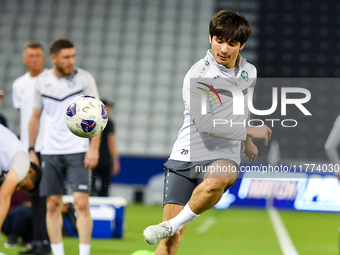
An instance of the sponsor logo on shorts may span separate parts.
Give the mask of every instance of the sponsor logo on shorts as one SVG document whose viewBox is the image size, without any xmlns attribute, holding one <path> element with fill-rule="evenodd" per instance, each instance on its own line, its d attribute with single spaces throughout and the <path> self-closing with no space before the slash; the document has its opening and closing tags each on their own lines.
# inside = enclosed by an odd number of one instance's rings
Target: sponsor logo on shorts
<svg viewBox="0 0 340 255">
<path fill-rule="evenodd" d="M 86 185 L 84 185 L 80 184 L 82 185 L 78 185 L 78 189 L 81 190 L 88 190 L 88 186 Z"/>
</svg>

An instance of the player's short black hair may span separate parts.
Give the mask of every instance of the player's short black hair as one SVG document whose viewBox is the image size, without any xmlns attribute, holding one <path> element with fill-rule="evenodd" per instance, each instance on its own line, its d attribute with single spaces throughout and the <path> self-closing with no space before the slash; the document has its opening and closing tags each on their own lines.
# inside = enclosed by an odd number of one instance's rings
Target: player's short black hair
<svg viewBox="0 0 340 255">
<path fill-rule="evenodd" d="M 214 35 L 219 39 L 234 42 L 240 42 L 242 46 L 249 37 L 251 33 L 251 26 L 247 19 L 242 15 L 232 11 L 228 10 L 223 10 L 219 12 L 211 19 L 209 29 L 209 34 L 212 39 Z"/>
<path fill-rule="evenodd" d="M 44 48 L 42 44 L 38 42 L 34 41 L 29 41 L 25 43 L 23 48 L 24 52 L 27 48 L 41 48 L 44 52 Z"/>
<path fill-rule="evenodd" d="M 50 54 L 56 54 L 60 52 L 60 50 L 68 48 L 73 48 L 75 47 L 73 42 L 70 40 L 66 38 L 58 38 L 51 42 L 50 47 Z"/>
<path fill-rule="evenodd" d="M 35 174 L 31 175 L 30 178 L 31 180 L 34 184 L 34 188 L 32 190 L 28 190 L 28 192 L 34 193 L 33 192 L 38 189 L 39 185 L 41 180 L 42 174 L 41 168 L 39 166 L 32 162 L 30 162 L 30 168 L 32 168 L 35 172 Z"/>
</svg>

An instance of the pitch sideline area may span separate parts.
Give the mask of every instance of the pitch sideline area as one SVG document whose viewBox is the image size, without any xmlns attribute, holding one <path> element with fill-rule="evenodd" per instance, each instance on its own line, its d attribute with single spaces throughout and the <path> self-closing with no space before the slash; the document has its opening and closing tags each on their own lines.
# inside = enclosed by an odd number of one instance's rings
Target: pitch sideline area
<svg viewBox="0 0 340 255">
<path fill-rule="evenodd" d="M 218 210 L 214 209 L 209 211 L 190 224 L 187 229 L 178 253 L 178 255 L 224 255 L 228 254 L 237 255 L 278 255 L 282 254 L 280 247 L 268 214 L 266 210 L 249 209 L 241 208 L 231 208 L 227 210 Z M 296 248 L 299 255 L 337 254 L 338 240 L 338 230 L 340 219 L 340 215 L 329 213 L 321 213 L 286 211 L 280 211 L 279 213 Z M 92 242 L 92 255 L 110 255 L 114 254 L 121 255 L 130 255 L 137 250 L 147 250 L 154 251 L 157 246 L 149 246 L 143 241 L 142 230 L 147 226 L 151 224 L 155 224 L 161 221 L 162 206 L 127 205 L 126 210 L 126 215 L 125 234 L 123 239 L 100 240 L 96 239 Z M 65 252 L 66 255 L 73 255 L 78 254 L 78 240 L 74 238 L 64 238 Z M 9 250 L 4 248 L 5 237 L 1 235 L 0 246 L 0 251 L 8 255 L 13 255 L 18 253 L 22 248 L 11 249 Z M 213 218 L 212 224 L 202 232 L 202 225 L 206 224 L 207 220 L 211 222 Z"/>
</svg>

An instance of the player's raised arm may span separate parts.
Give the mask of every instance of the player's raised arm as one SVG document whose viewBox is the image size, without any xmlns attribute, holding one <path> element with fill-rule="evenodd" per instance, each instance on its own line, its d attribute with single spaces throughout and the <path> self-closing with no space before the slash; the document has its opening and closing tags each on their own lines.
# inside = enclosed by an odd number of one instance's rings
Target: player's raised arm
<svg viewBox="0 0 340 255">
<path fill-rule="evenodd" d="M 0 188 L 0 230 L 5 219 L 10 206 L 10 203 L 11 197 L 15 189 L 18 182 L 18 176 L 16 172 L 12 169 L 7 173 L 7 174 L 5 179 L 3 183 Z"/>
</svg>

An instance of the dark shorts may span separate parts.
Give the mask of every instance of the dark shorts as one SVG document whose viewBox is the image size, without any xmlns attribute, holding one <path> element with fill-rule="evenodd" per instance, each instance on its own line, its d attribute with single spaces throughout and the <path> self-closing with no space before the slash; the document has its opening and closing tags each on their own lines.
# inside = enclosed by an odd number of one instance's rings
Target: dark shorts
<svg viewBox="0 0 340 255">
<path fill-rule="evenodd" d="M 200 167 L 201 170 L 209 166 L 213 163 L 219 159 L 209 160 L 198 162 L 186 162 L 173 160 L 169 160 L 164 164 L 165 168 L 164 190 L 163 195 L 163 205 L 170 203 L 182 205 L 186 205 L 190 198 L 194 190 L 204 179 L 205 171 L 201 171 L 197 172 L 195 170 L 196 167 Z M 232 163 L 235 167 L 236 172 L 239 173 L 240 167 L 237 163 L 229 159 L 225 159 Z M 225 187 L 225 192 L 229 189 L 232 185 Z"/>
<path fill-rule="evenodd" d="M 90 184 L 91 172 L 84 168 L 84 161 L 85 153 L 75 153 L 77 154 L 57 155 L 41 155 L 42 177 L 40 184 L 40 196 L 63 195 L 64 193 L 64 184 L 66 177 L 71 188 L 73 192 L 90 193 Z"/>
</svg>

